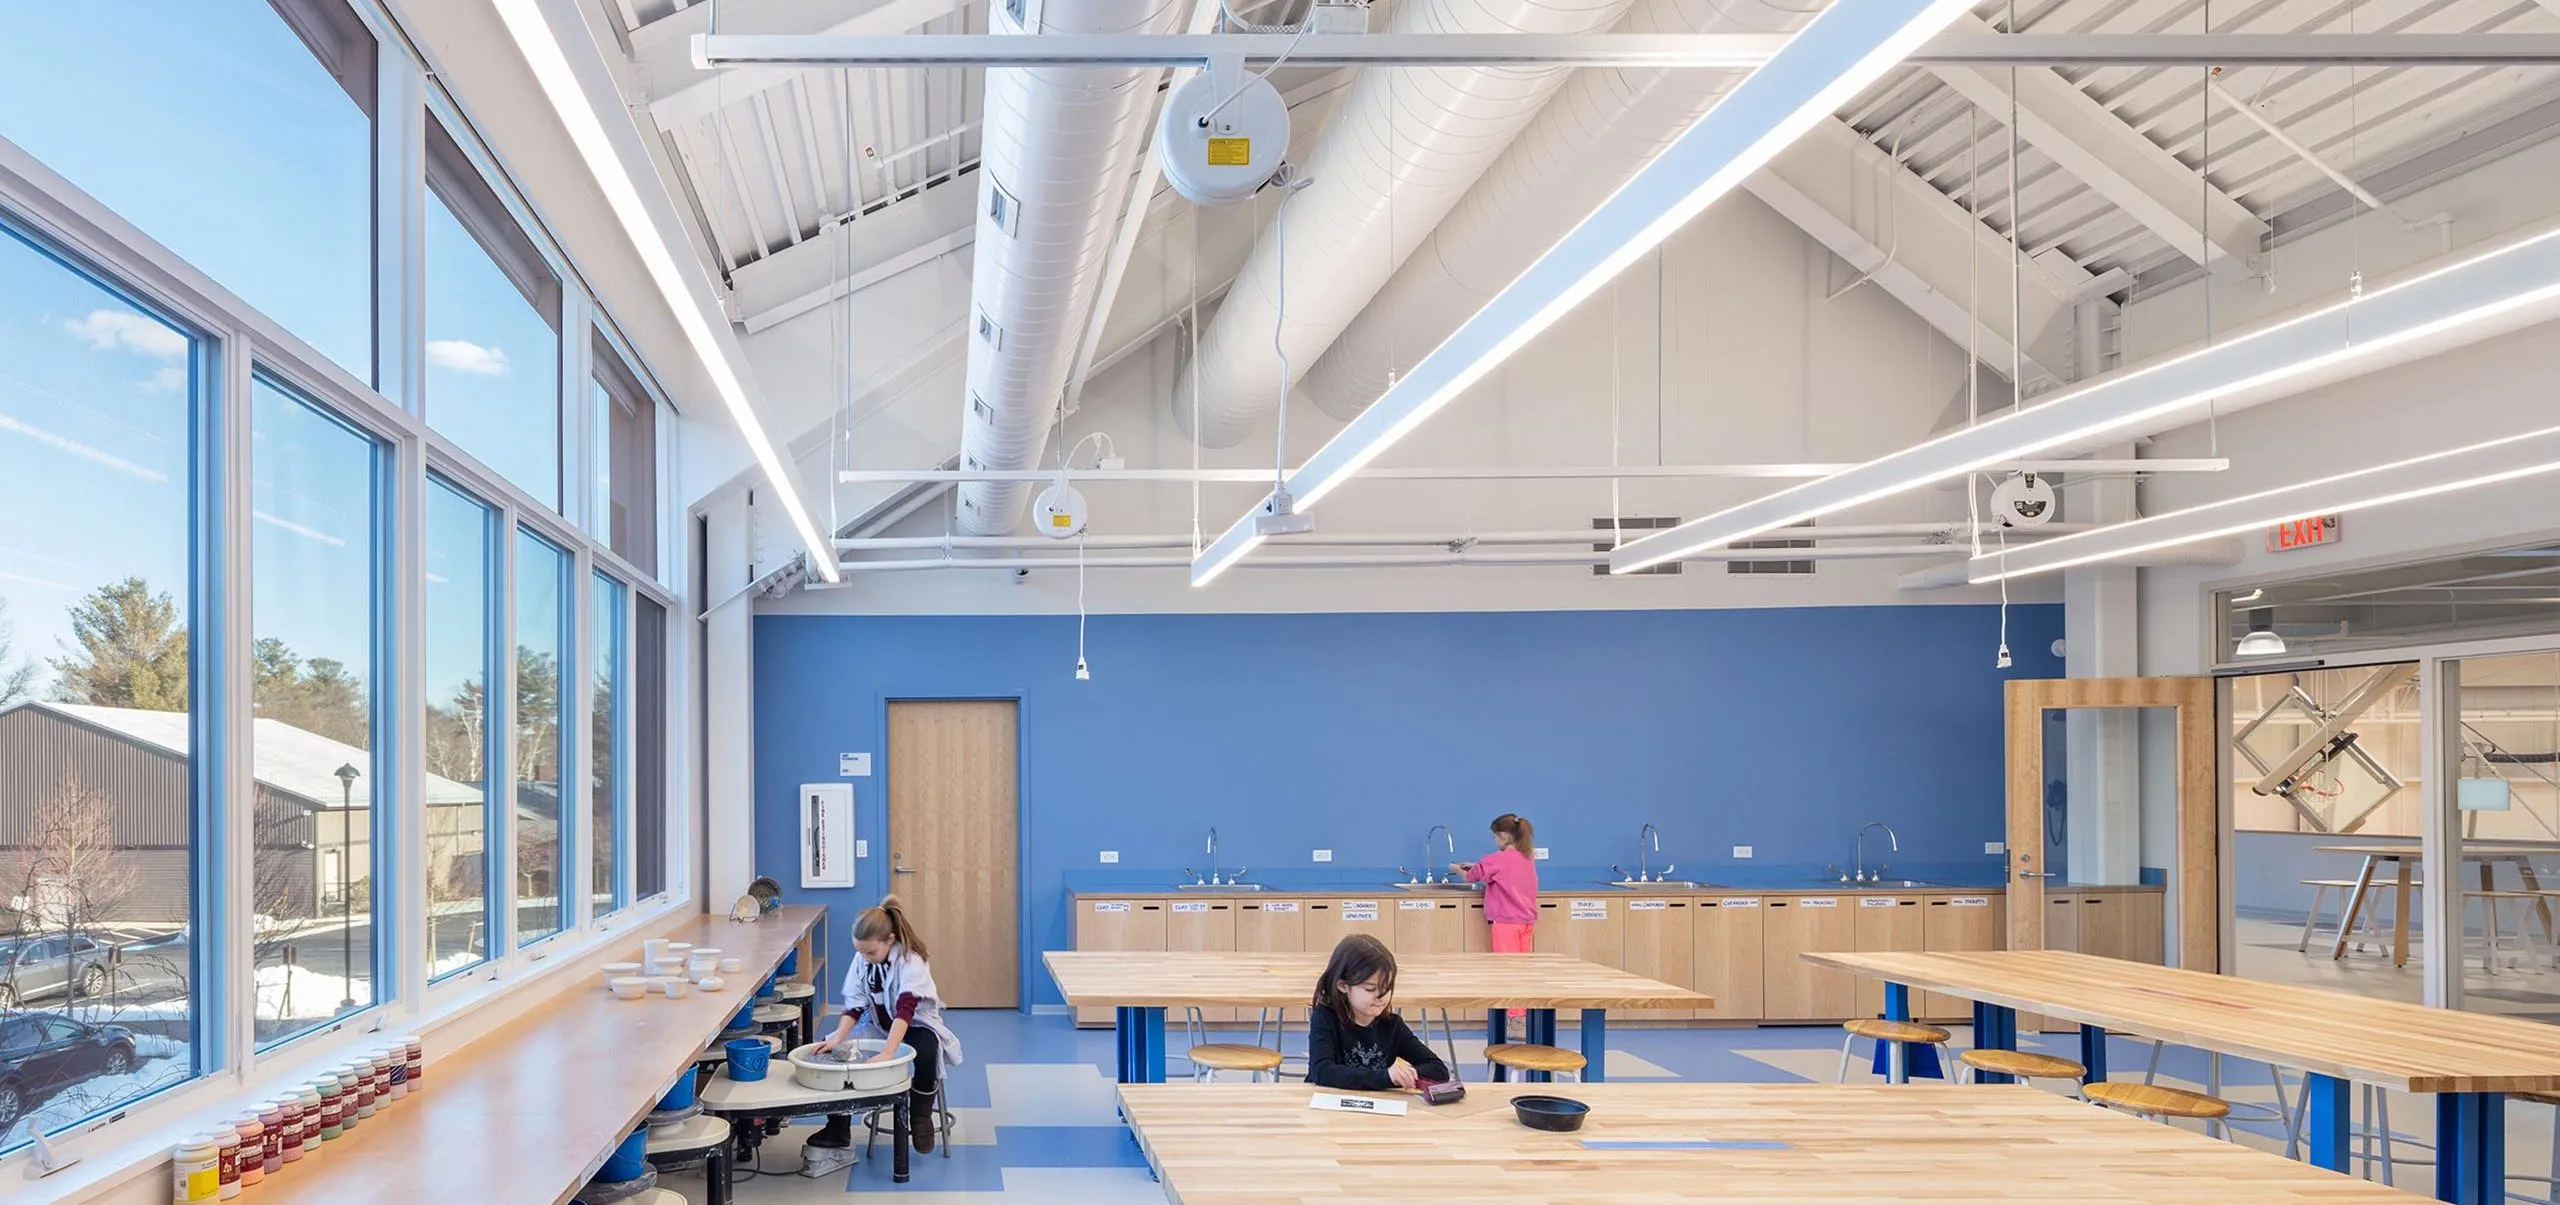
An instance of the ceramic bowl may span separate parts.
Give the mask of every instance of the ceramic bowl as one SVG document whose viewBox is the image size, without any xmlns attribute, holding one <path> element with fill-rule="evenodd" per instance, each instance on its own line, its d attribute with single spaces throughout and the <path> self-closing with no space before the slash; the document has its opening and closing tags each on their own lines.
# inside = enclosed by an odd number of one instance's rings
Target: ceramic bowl
<svg viewBox="0 0 2560 1205">
<path fill-rule="evenodd" d="M 650 980 L 639 976 L 625 975 L 611 980 L 610 988 L 617 997 L 625 999 L 638 999 L 646 995 L 650 987 Z"/>
<path fill-rule="evenodd" d="M 662 981 L 662 989 L 667 996 L 672 999 L 680 999 L 686 996 L 693 986 L 689 980 L 682 978 L 673 978 Z"/>
<path fill-rule="evenodd" d="M 609 989 L 615 979 L 639 974 L 643 968 L 641 963 L 633 962 L 616 962 L 605 964 L 601 967 L 602 975 L 601 979 L 602 985 Z"/>
<path fill-rule="evenodd" d="M 728 974 L 735 974 L 743 972 L 743 960 L 739 958 L 721 958 L 718 965 L 721 971 Z"/>
<path fill-rule="evenodd" d="M 704 976 L 697 981 L 696 986 L 704 992 L 719 992 L 725 985 L 724 981 L 716 976 Z"/>
</svg>

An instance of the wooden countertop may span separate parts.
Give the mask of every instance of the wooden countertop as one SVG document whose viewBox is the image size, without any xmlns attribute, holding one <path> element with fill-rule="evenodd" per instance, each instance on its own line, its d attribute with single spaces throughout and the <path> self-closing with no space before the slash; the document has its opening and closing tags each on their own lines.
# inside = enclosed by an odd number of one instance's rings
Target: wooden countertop
<svg viewBox="0 0 2560 1205">
<path fill-rule="evenodd" d="M 1832 896 L 1863 895 L 1927 896 L 2004 895 L 2004 885 L 1936 885 L 1924 887 L 1884 887 L 1848 884 L 1794 884 L 1776 887 L 1713 885 L 1690 888 L 1619 888 L 1596 885 L 1542 884 L 1539 898 L 1550 903 L 1571 898 L 1618 899 Z M 1259 890 L 1184 889 L 1165 887 L 1067 887 L 1069 900 L 1151 900 L 1212 899 L 1220 901 L 1356 899 L 1380 901 L 1441 898 L 1481 900 L 1481 891 L 1406 891 L 1390 885 L 1356 885 L 1303 888 L 1266 887 Z M 2047 885 L 2047 894 L 2122 893 L 2162 893 L 2164 886 L 2152 885 Z"/>
<path fill-rule="evenodd" d="M 2414 1092 L 2549 1092 L 2560 1086 L 2560 1026 L 2369 998 L 2330 990 L 2250 980 L 2057 951 L 2000 951 L 1963 953 L 1805 953 L 1806 961 L 1889 981 L 2297 1069 Z"/>
<path fill-rule="evenodd" d="M 2034 1202 L 2102 1199 L 2112 1205 L 2407 1202 L 2400 1192 L 2024 1086 L 1687 1084 L 1468 1085 L 1465 1101 L 1435 1108 L 1414 1101 L 1404 1117 L 1316 1111 L 1306 1085 L 1127 1085 L 1120 1100 L 1170 1199 L 1183 1205 L 1317 1205 L 1349 1200 L 1567 1205 L 1694 1205 L 1701 1202 L 1898 1201 L 1910 1199 Z M 1587 1124 L 1575 1134 L 1532 1131 L 1515 1122 L 1510 1096 L 1560 1092 L 1592 1106 Z"/>
<path fill-rule="evenodd" d="M 1042 956 L 1068 1004 L 1077 1007 L 1307 1007 L 1330 952 L 1281 953 L 1116 951 L 1049 951 Z M 1564 955 L 1472 953 L 1399 957 L 1394 1002 L 1407 1008 L 1630 1008 L 1713 1007 L 1713 999 L 1705 994 Z"/>
<path fill-rule="evenodd" d="M 405 1205 L 427 1199 L 489 1205 L 569 1201 L 622 1139 L 634 1131 L 679 1074 L 691 1074 L 696 1056 L 821 915 L 821 907 L 785 907 L 753 924 L 732 924 L 725 915 L 697 917 L 662 935 L 672 940 L 716 947 L 745 963 L 746 973 L 722 976 L 731 986 L 722 991 L 624 1001 L 601 989 L 598 972 L 576 975 L 513 1020 L 427 1065 L 423 1092 L 390 1104 L 356 1130 L 249 1192 L 262 1204 L 297 1201 L 326 1205 Z M 624 960 L 638 959 L 636 939 Z"/>
</svg>

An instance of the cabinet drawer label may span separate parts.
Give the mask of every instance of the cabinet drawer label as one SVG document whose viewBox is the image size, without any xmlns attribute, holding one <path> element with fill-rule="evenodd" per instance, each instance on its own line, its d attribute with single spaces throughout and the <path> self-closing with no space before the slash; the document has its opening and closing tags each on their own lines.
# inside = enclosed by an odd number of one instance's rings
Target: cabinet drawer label
<svg viewBox="0 0 2560 1205">
<path fill-rule="evenodd" d="M 1838 903 L 1836 898 L 1827 897 L 1804 898 L 1799 902 L 1802 907 L 1811 908 L 1836 908 Z"/>
<path fill-rule="evenodd" d="M 1720 902 L 1720 907 L 1731 908 L 1757 908 L 1761 906 L 1761 900 L 1756 897 L 1729 897 Z"/>
<path fill-rule="evenodd" d="M 1376 922 L 1379 917 L 1379 909 L 1374 901 L 1364 903 L 1345 901 L 1341 908 L 1341 919 L 1346 922 Z"/>
<path fill-rule="evenodd" d="M 1629 911 L 1663 911 L 1668 909 L 1670 901 L 1666 900 L 1652 899 L 1654 900 L 1633 900 L 1628 903 Z"/>
<path fill-rule="evenodd" d="M 1433 909 L 1434 903 L 1427 899 L 1407 899 L 1399 901 L 1399 911 L 1429 911 Z"/>
<path fill-rule="evenodd" d="M 1586 910 L 1599 910 L 1606 911 L 1608 901 L 1596 899 L 1574 899 L 1571 903 L 1572 908 L 1578 912 Z"/>
<path fill-rule="evenodd" d="M 1209 905 L 1204 901 L 1176 901 L 1172 907 L 1172 911 L 1178 914 L 1187 913 L 1206 913 L 1209 909 Z"/>
<path fill-rule="evenodd" d="M 1984 896 L 1952 897 L 1947 901 L 1951 906 L 1973 908 L 1989 908 L 1989 898 Z"/>
<path fill-rule="evenodd" d="M 1605 906 L 1589 908 L 1585 908 L 1577 905 L 1571 912 L 1571 919 L 1578 921 L 1605 921 L 1608 917 L 1608 912 Z"/>
<path fill-rule="evenodd" d="M 1861 897 L 1859 903 L 1861 908 L 1890 908 L 1896 906 L 1896 900 L 1891 897 Z"/>
<path fill-rule="evenodd" d="M 1115 901 L 1113 902 L 1098 902 L 1093 905 L 1094 912 L 1101 914 L 1124 914 L 1130 911 L 1130 903 L 1126 901 Z"/>
<path fill-rule="evenodd" d="M 1264 904 L 1263 908 L 1266 913 L 1297 913 L 1301 910 L 1299 903 L 1294 901 L 1275 901 Z"/>
</svg>

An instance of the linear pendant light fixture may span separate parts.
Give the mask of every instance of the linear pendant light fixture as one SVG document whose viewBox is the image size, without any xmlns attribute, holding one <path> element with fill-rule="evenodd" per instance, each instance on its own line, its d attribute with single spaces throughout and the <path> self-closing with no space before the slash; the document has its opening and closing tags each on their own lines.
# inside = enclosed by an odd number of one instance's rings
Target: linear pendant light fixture
<svg viewBox="0 0 2560 1205">
<path fill-rule="evenodd" d="M 2298 519 L 2386 505 L 2560 470 L 2560 427 L 2545 428 L 2063 536 L 2005 552 L 1989 552 L 1967 561 L 1970 582 L 1981 584 L 2122 558 L 2198 540 L 2237 534 Z"/>
<path fill-rule="evenodd" d="M 2172 417 L 2213 400 L 2335 367 L 2560 298 L 2560 229 L 2555 229 L 2255 332 L 2145 367 L 2104 377 L 2002 416 L 1881 457 L 1836 475 L 1787 489 L 1628 543 L 1611 555 L 1612 573 L 1631 572 L 1979 470 L 1992 464 L 2060 449 L 2110 434 L 2148 434 Z"/>
<path fill-rule="evenodd" d="M 636 180 L 579 83 L 575 69 L 541 9 L 541 0 L 495 0 L 495 7 L 581 157 L 711 379 L 717 393 L 807 549 L 810 567 L 829 583 L 841 580 L 831 542 L 815 525 L 753 409 L 731 354 L 712 325 L 716 311 L 710 298 L 694 288 L 665 232 L 652 216 Z"/>
<path fill-rule="evenodd" d="M 1836 0 L 1677 139 L 1287 478 L 1298 512 L 1310 508 L 1584 300 L 1880 77 L 1970 7 L 1968 0 Z M 1193 561 L 1193 585 L 1204 586 L 1263 543 L 1256 510 L 1236 522 Z"/>
</svg>

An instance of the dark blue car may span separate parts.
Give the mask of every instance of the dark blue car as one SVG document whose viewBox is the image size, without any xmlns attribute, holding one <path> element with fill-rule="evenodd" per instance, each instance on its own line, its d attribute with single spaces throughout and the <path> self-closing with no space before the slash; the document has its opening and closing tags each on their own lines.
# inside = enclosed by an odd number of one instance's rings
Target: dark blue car
<svg viewBox="0 0 2560 1205">
<path fill-rule="evenodd" d="M 123 1026 L 93 1024 L 47 1013 L 24 1013 L 0 1017 L 0 1133 L 15 1124 L 26 1112 L 62 1090 L 94 1077 L 127 1073 L 135 1066 L 135 1044 L 131 1032 Z"/>
</svg>

